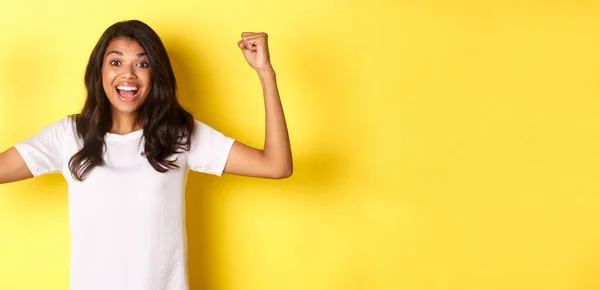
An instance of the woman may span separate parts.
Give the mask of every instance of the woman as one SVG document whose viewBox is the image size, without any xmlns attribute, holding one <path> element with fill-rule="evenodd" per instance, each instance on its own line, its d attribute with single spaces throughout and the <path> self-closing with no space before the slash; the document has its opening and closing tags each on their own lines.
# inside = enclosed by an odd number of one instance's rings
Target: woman
<svg viewBox="0 0 600 290">
<path fill-rule="evenodd" d="M 7 183 L 51 173 L 62 173 L 68 182 L 71 237 L 71 257 L 70 290 L 175 290 L 188 289 L 184 201 L 184 192 L 188 169 L 216 175 L 224 173 L 265 178 L 286 178 L 292 174 L 292 160 L 288 133 L 276 83 L 275 73 L 270 62 L 266 33 L 243 33 L 238 45 L 248 63 L 258 74 L 263 88 L 266 112 L 266 136 L 263 150 L 254 149 L 223 135 L 212 128 L 194 119 L 179 103 L 176 97 L 176 82 L 166 50 L 159 37 L 150 27 L 138 20 L 115 23 L 106 30 L 92 52 L 85 74 L 87 100 L 81 113 L 54 123 L 32 138 L 0 154 L 0 183 Z"/>
</svg>

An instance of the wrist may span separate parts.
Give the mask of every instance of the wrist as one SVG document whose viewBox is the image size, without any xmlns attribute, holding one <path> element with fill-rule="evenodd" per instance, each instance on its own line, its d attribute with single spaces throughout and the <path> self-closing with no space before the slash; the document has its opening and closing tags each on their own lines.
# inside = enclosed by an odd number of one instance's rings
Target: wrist
<svg viewBox="0 0 600 290">
<path fill-rule="evenodd" d="M 270 65 L 257 69 L 256 70 L 256 71 L 261 78 L 268 77 L 273 77 L 275 76 L 275 72 L 272 66 Z"/>
</svg>

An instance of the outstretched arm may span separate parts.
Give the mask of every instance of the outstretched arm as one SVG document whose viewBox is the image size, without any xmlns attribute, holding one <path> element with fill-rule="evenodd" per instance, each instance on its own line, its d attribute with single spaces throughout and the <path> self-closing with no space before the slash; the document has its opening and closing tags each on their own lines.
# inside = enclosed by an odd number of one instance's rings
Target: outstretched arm
<svg viewBox="0 0 600 290">
<path fill-rule="evenodd" d="M 262 150 L 253 148 L 236 141 L 231 150 L 224 171 L 226 173 L 246 176 L 277 179 L 286 178 L 292 175 L 293 167 L 291 149 L 288 131 L 281 101 L 276 81 L 276 75 L 270 61 L 268 46 L 268 37 L 266 33 L 243 33 L 238 45 L 248 63 L 258 74 L 262 87 L 264 97 L 266 126 L 264 147 Z"/>
<path fill-rule="evenodd" d="M 0 184 L 13 182 L 31 178 L 33 177 L 24 160 L 17 150 L 13 147 L 0 154 Z"/>
</svg>

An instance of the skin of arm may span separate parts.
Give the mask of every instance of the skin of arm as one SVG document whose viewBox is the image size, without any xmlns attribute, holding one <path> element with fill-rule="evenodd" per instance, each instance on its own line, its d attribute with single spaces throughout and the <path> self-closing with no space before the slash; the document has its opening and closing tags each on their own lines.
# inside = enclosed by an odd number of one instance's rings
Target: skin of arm
<svg viewBox="0 0 600 290">
<path fill-rule="evenodd" d="M 249 33 L 242 33 L 242 40 L 238 41 L 238 46 L 241 50 L 248 64 L 257 72 L 262 86 L 265 108 L 266 119 L 264 149 L 258 149 L 250 147 L 240 142 L 234 142 L 225 167 L 224 172 L 230 174 L 262 178 L 281 179 L 290 177 L 293 172 L 293 166 L 291 148 L 287 126 L 277 85 L 275 72 L 270 61 L 268 45 L 268 37 L 266 33 Z M 0 184 L 14 182 L 34 177 L 19 152 L 13 147 L 0 154 Z"/>
<path fill-rule="evenodd" d="M 0 154 L 0 184 L 8 183 L 33 178 L 33 175 L 28 168 L 24 160 L 18 151 L 13 147 Z"/>
<path fill-rule="evenodd" d="M 265 109 L 265 138 L 263 150 L 250 147 L 239 142 L 235 142 L 231 150 L 224 172 L 230 174 L 263 178 L 280 179 L 290 177 L 293 172 L 293 165 L 290 141 L 287 126 L 276 80 L 276 75 L 270 61 L 268 45 L 268 37 L 266 33 L 249 33 L 242 33 L 242 40 L 238 41 L 238 45 L 248 63 L 257 73 L 262 86 Z"/>
</svg>

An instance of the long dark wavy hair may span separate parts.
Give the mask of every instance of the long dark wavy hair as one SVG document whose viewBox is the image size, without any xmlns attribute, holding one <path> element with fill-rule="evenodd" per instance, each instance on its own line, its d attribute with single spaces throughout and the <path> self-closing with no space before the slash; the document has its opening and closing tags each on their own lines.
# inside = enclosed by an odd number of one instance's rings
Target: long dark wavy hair
<svg viewBox="0 0 600 290">
<path fill-rule="evenodd" d="M 103 154 L 106 148 L 105 136 L 112 127 L 111 105 L 102 86 L 102 68 L 105 51 L 112 39 L 119 38 L 126 38 L 136 41 L 146 52 L 151 69 L 152 85 L 150 92 L 144 103 L 137 111 L 140 124 L 143 126 L 144 150 L 147 160 L 156 171 L 163 173 L 178 167 L 174 160 L 167 160 L 169 156 L 190 149 L 190 137 L 194 128 L 194 117 L 181 106 L 177 99 L 176 79 L 166 50 L 161 40 L 155 31 L 145 23 L 137 20 L 130 20 L 116 23 L 109 27 L 102 35 L 92 52 L 85 73 L 85 84 L 87 91 L 87 99 L 81 113 L 72 116 L 76 124 L 77 133 L 83 144 L 83 148 L 70 159 L 69 168 L 75 180 L 83 181 L 94 168 L 105 164 Z"/>
</svg>

